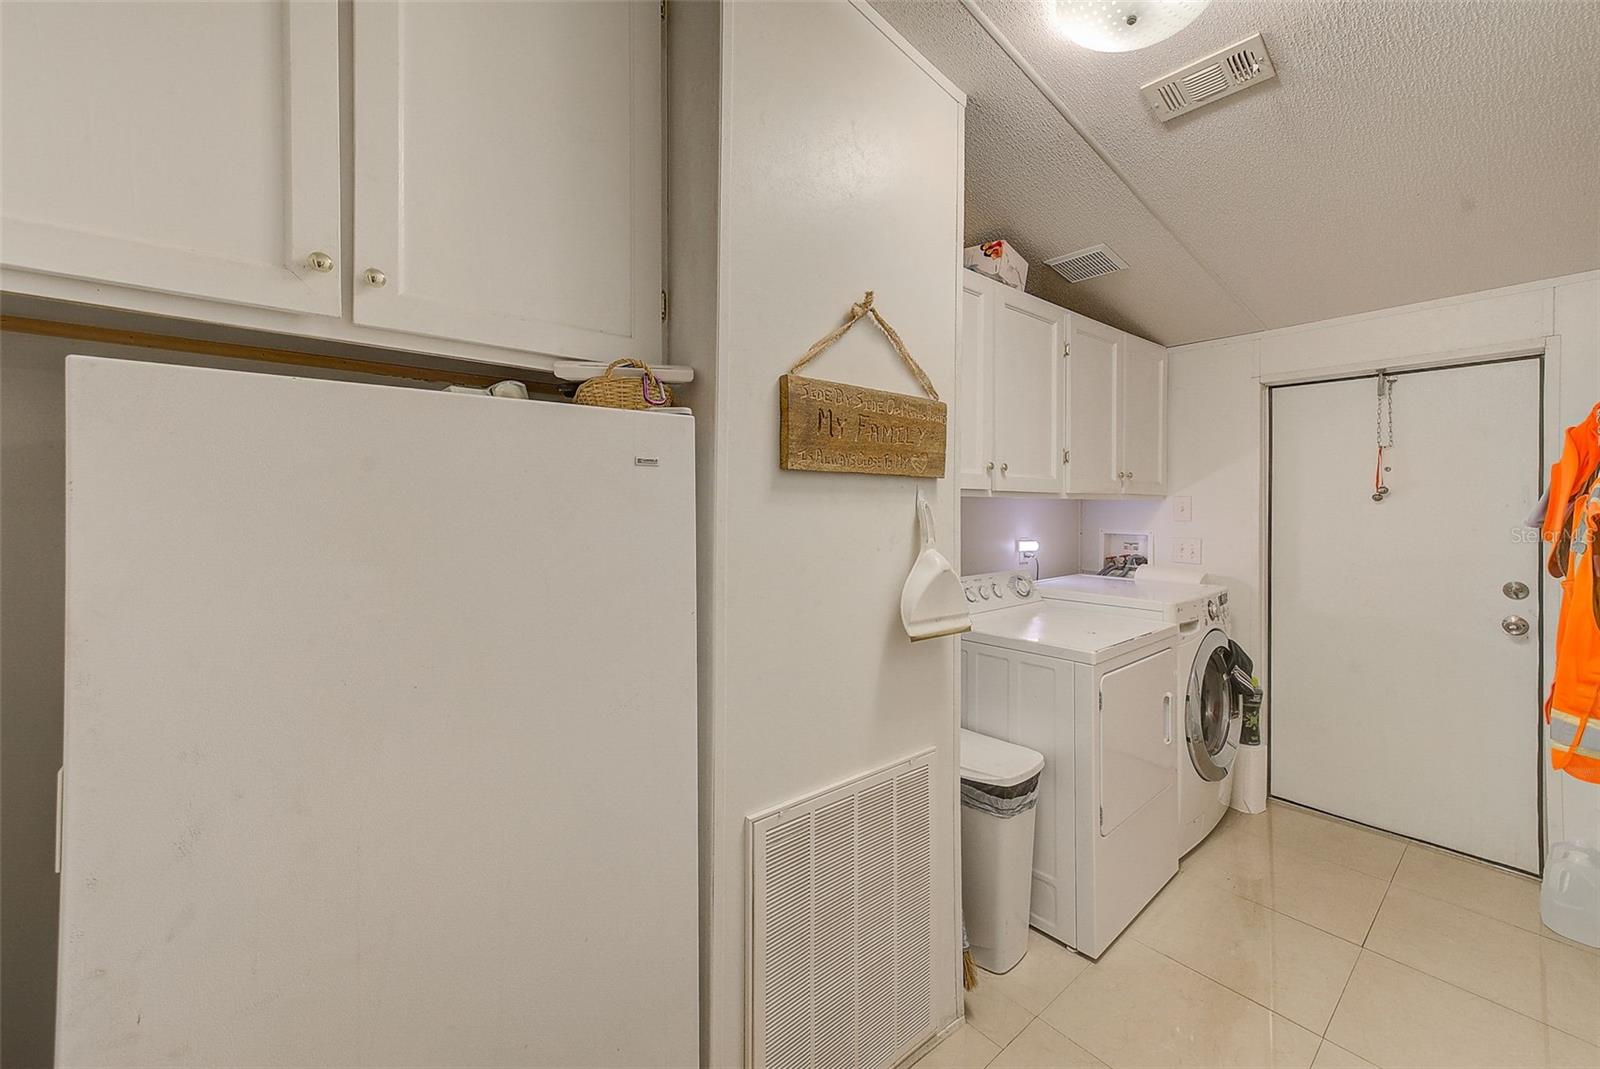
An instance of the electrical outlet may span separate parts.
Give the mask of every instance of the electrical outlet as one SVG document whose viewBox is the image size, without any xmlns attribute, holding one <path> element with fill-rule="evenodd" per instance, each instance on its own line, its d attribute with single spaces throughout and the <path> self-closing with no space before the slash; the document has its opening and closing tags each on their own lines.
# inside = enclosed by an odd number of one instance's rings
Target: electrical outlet
<svg viewBox="0 0 1600 1069">
<path fill-rule="evenodd" d="M 1196 565 L 1202 563 L 1202 541 L 1198 538 L 1175 538 L 1173 542 L 1173 549 L 1172 558 L 1175 562 Z"/>
<path fill-rule="evenodd" d="M 1173 498 L 1174 510 L 1174 522 L 1192 522 L 1192 498 L 1188 496 L 1178 496 Z"/>
</svg>

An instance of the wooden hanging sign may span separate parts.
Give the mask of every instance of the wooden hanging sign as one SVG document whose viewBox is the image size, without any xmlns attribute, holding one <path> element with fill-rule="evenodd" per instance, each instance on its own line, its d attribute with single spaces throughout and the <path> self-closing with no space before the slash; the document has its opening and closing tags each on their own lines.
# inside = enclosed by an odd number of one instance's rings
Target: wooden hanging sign
<svg viewBox="0 0 1600 1069">
<path fill-rule="evenodd" d="M 873 295 L 870 290 L 842 325 L 822 338 L 779 381 L 779 463 L 784 470 L 943 478 L 946 472 L 947 410 L 920 366 L 911 358 L 902 341 L 872 305 Z M 919 397 L 801 376 L 795 373 L 844 335 L 858 321 L 869 314 L 928 395 Z"/>
<path fill-rule="evenodd" d="M 946 407 L 941 401 L 788 374 L 779 378 L 780 422 L 780 465 L 783 469 L 919 477 L 943 477 L 946 465 Z"/>
</svg>

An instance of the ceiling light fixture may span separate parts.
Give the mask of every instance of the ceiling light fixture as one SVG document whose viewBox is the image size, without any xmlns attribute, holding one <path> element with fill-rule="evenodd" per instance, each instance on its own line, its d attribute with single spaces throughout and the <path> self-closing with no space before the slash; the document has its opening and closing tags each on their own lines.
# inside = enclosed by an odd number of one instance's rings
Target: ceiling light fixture
<svg viewBox="0 0 1600 1069">
<path fill-rule="evenodd" d="M 1172 36 L 1193 22 L 1206 7 L 1210 0 L 1050 0 L 1057 28 L 1071 40 L 1082 47 L 1101 52 L 1128 52 L 1149 46 Z"/>
</svg>

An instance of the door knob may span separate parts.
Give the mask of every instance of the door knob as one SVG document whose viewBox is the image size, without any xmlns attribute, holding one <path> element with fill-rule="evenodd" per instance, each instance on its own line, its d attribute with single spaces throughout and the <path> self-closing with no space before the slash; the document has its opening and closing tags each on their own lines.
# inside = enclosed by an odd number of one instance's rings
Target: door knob
<svg viewBox="0 0 1600 1069">
<path fill-rule="evenodd" d="M 329 254 L 319 251 L 309 253 L 305 262 L 307 267 L 311 270 L 321 273 L 331 272 L 334 267 L 334 260 Z"/>
<path fill-rule="evenodd" d="M 1529 588 L 1526 584 L 1519 581 L 1511 581 L 1503 584 L 1502 591 L 1505 597 L 1515 600 L 1521 600 L 1527 598 L 1530 592 Z"/>
<path fill-rule="evenodd" d="M 387 283 L 387 278 L 384 272 L 376 268 L 368 268 L 364 273 L 364 280 L 370 285 L 374 287 L 382 287 Z"/>
<path fill-rule="evenodd" d="M 1526 619 L 1517 615 L 1510 615 L 1501 620 L 1501 627 L 1508 635 L 1517 636 L 1524 636 L 1530 632 L 1530 624 Z"/>
</svg>

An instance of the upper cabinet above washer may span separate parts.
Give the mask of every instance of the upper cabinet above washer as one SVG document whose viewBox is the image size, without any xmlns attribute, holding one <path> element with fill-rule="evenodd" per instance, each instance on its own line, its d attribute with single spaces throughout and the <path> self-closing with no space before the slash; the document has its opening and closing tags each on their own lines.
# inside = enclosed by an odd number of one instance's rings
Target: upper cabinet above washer
<svg viewBox="0 0 1600 1069">
<path fill-rule="evenodd" d="M 965 491 L 1105 497 L 1166 493 L 1166 348 L 1067 310 L 973 272 L 964 270 L 962 280 L 960 378 L 955 406 L 960 486 Z"/>
<path fill-rule="evenodd" d="M 1073 495 L 1162 495 L 1166 493 L 1166 348 L 1072 312 L 1071 354 L 1068 361 L 1068 415 L 1066 491 Z"/>
<path fill-rule="evenodd" d="M 963 489 L 1015 493 L 1062 493 L 1064 390 L 1064 370 L 1068 313 L 1059 307 L 971 271 L 962 272 L 960 377 L 956 409 L 960 481 Z"/>
<path fill-rule="evenodd" d="M 467 5 L 362 0 L 355 5 L 355 322 L 598 361 L 625 356 L 655 361 L 662 348 L 661 20 L 654 3 L 504 3 Z"/>
<path fill-rule="evenodd" d="M 1124 333 L 1124 343 L 1118 376 L 1117 441 L 1121 451 L 1122 492 L 1127 494 L 1164 495 L 1167 489 L 1166 454 L 1167 402 L 1167 349 L 1148 340 Z"/>
<path fill-rule="evenodd" d="M 341 280 L 335 268 L 340 248 L 339 34 L 336 3 L 256 2 L 232 3 L 0 3 L 0 263 L 39 274 L 301 313 L 336 316 L 341 312 Z"/>
</svg>

